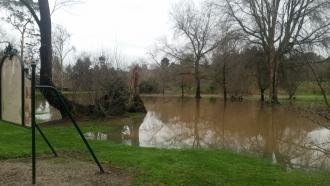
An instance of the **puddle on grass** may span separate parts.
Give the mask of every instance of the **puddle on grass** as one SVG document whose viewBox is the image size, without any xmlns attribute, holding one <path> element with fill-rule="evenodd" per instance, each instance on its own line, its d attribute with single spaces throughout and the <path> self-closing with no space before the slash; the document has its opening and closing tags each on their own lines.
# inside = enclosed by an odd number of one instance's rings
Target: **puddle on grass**
<svg viewBox="0 0 330 186">
<path fill-rule="evenodd" d="M 138 145 L 136 138 L 134 141 L 133 136 L 133 135 L 130 130 L 130 128 L 128 125 L 124 125 L 121 131 L 113 132 L 89 132 L 85 133 L 85 137 L 90 140 L 97 140 L 104 141 L 108 140 L 119 143 L 129 145 Z"/>
<path fill-rule="evenodd" d="M 60 112 L 56 110 L 56 109 L 51 106 L 50 105 L 48 102 L 43 99 L 37 99 L 36 102 L 36 117 L 37 121 L 45 122 L 57 120 L 61 119 L 61 117 Z"/>
</svg>

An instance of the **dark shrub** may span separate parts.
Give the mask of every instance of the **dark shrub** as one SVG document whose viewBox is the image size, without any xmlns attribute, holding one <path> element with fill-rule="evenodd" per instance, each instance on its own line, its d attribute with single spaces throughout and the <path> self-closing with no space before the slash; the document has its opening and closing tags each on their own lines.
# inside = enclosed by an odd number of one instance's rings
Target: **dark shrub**
<svg viewBox="0 0 330 186">
<path fill-rule="evenodd" d="M 126 105 L 128 104 L 129 94 L 127 82 L 125 78 L 121 77 L 118 73 L 118 72 L 113 71 L 112 77 L 108 79 L 108 80 L 105 84 L 106 91 L 106 95 L 101 98 L 98 102 L 97 106 L 97 110 L 102 114 L 106 115 L 115 116 L 124 114 L 126 111 Z"/>
<path fill-rule="evenodd" d="M 146 94 L 159 93 L 159 87 L 158 83 L 154 80 L 143 80 L 139 85 L 139 92 L 143 94 Z"/>
</svg>

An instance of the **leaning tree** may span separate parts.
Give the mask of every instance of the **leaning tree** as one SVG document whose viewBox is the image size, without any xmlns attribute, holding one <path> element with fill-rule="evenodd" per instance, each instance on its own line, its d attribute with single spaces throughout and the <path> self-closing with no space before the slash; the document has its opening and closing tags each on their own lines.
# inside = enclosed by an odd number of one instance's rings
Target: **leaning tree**
<svg viewBox="0 0 330 186">
<path fill-rule="evenodd" d="M 40 37 L 40 42 L 41 46 L 39 51 L 40 53 L 40 84 L 43 85 L 54 86 L 54 83 L 52 81 L 52 33 L 51 12 L 48 0 L 0 0 L 0 7 L 20 7 L 25 6 L 28 10 L 32 16 L 35 22 L 39 29 Z M 61 112 L 62 117 L 66 117 L 66 115 L 64 107 L 54 92 L 44 89 L 46 90 L 42 90 L 42 93 L 49 103 Z M 57 8 L 77 2 L 76 0 L 56 0 L 54 5 L 53 10 L 56 10 Z M 67 102 L 68 103 L 67 99 L 63 99 Z"/>
</svg>

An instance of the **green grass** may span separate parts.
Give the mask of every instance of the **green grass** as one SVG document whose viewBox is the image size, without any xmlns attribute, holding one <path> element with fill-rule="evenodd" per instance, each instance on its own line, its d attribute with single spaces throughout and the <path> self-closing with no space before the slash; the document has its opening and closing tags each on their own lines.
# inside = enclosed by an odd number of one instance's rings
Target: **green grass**
<svg viewBox="0 0 330 186">
<path fill-rule="evenodd" d="M 126 169 L 134 175 L 133 185 L 221 185 L 279 185 L 283 186 L 288 185 L 330 185 L 330 173 L 325 171 L 308 171 L 299 170 L 287 171 L 282 167 L 278 165 L 272 165 L 268 159 L 261 159 L 248 155 L 244 155 L 222 150 L 175 150 L 133 147 L 115 143 L 108 141 L 90 141 L 91 144 L 102 163 L 108 163 Z M 0 122 L 0 159 L 20 157 L 25 157 L 30 155 L 31 139 L 31 130 Z M 86 150 L 74 128 L 66 127 L 57 127 L 53 128 L 43 128 L 44 131 L 55 148 L 62 153 L 77 152 L 85 154 L 86 158 L 90 158 Z M 110 125 L 103 122 L 86 122 L 82 123 L 82 128 L 84 132 L 91 131 L 109 131 L 118 130 L 119 124 L 127 121 L 118 119 Z M 37 139 L 37 151 L 39 155 L 44 154 L 49 154 L 49 150 L 38 134 Z"/>
<path fill-rule="evenodd" d="M 297 90 L 297 94 L 320 94 L 321 92 L 316 82 L 310 81 L 302 82 L 300 85 Z M 330 90 L 330 82 L 322 82 L 322 85 L 325 90 Z"/>
<path fill-rule="evenodd" d="M 324 100 L 323 96 L 320 94 L 302 94 L 302 93 L 295 95 L 295 100 L 289 100 L 287 95 L 282 95 L 284 94 L 278 95 L 278 96 L 280 103 L 284 103 L 291 102 L 300 106 L 307 106 L 307 107 L 311 106 L 315 106 L 322 107 L 326 106 Z M 203 93 L 202 98 L 222 98 L 222 95 L 220 94 L 204 94 Z M 247 95 L 249 96 L 244 96 L 244 99 L 249 100 L 260 100 L 260 95 Z M 146 95 L 142 95 L 142 97 L 163 97 L 162 95 L 158 94 L 159 95 L 155 94 L 148 95 L 144 94 Z M 165 95 L 165 97 L 181 97 L 181 95 L 177 95 Z M 185 97 L 193 98 L 196 95 L 191 95 L 185 95 Z M 330 94 L 327 95 L 329 102 L 330 100 Z M 266 97 L 266 101 L 267 99 L 267 95 L 265 95 Z M 230 98 L 231 97 L 227 98 L 230 99 Z"/>
<path fill-rule="evenodd" d="M 62 94 L 66 96 L 74 96 L 72 95 L 80 96 L 87 95 L 91 93 L 87 91 L 80 91 L 76 92 L 70 91 L 62 91 Z M 36 97 L 42 97 L 42 93 L 40 91 L 36 91 Z"/>
</svg>

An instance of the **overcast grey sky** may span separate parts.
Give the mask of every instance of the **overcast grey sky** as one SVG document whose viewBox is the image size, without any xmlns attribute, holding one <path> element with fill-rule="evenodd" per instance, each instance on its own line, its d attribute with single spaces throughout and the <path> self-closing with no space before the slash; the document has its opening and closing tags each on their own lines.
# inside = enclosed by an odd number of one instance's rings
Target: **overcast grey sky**
<svg viewBox="0 0 330 186">
<path fill-rule="evenodd" d="M 156 40 L 170 32 L 171 28 L 171 24 L 169 20 L 169 12 L 172 5 L 179 0 L 84 0 L 83 4 L 76 5 L 72 7 L 59 10 L 55 12 L 52 18 L 54 23 L 62 25 L 72 34 L 72 42 L 76 47 L 78 51 L 89 51 L 94 52 L 104 50 L 110 50 L 117 46 L 122 55 L 127 56 L 128 60 L 133 60 L 145 56 L 147 49 L 151 47 L 156 41 Z M 50 0 L 51 4 L 55 0 Z"/>
</svg>

